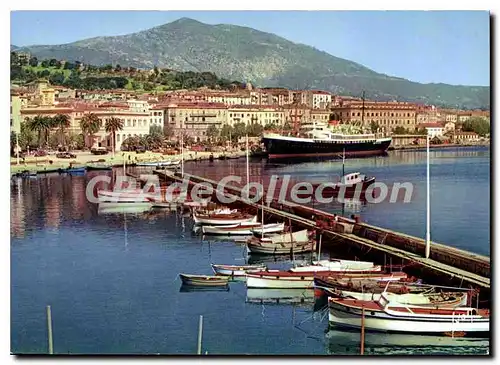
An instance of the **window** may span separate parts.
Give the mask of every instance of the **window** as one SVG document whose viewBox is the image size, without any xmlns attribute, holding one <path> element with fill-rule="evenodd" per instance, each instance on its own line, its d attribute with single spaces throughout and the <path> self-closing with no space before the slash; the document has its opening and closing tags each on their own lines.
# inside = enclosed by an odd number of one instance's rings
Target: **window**
<svg viewBox="0 0 500 365">
<path fill-rule="evenodd" d="M 117 134 L 116 137 L 116 141 L 119 142 L 120 142 L 120 134 Z"/>
</svg>

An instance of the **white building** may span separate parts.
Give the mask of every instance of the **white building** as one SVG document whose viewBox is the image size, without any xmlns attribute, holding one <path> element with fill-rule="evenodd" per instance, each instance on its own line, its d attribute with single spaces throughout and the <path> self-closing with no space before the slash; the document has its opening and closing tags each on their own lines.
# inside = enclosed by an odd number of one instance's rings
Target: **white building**
<svg viewBox="0 0 500 365">
<path fill-rule="evenodd" d="M 150 126 L 158 126 L 162 128 L 163 130 L 164 125 L 165 107 L 155 106 L 156 107 L 152 107 L 149 111 L 150 119 Z"/>
<path fill-rule="evenodd" d="M 313 91 L 312 96 L 312 105 L 313 109 L 325 109 L 331 104 L 332 98 L 331 94 L 325 91 Z"/>
<path fill-rule="evenodd" d="M 435 137 L 439 137 L 444 135 L 445 129 L 443 125 L 439 123 L 423 123 L 418 125 L 418 129 L 425 129 L 430 137 L 431 139 Z"/>
</svg>

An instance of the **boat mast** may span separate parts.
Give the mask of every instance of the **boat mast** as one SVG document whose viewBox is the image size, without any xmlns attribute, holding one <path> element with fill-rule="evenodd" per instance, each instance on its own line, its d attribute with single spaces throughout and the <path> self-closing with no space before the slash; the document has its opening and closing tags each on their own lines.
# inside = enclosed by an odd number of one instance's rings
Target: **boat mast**
<svg viewBox="0 0 500 365">
<path fill-rule="evenodd" d="M 365 92 L 363 89 L 362 96 L 362 107 L 361 124 L 363 128 L 364 126 L 364 122 L 365 106 Z"/>
<path fill-rule="evenodd" d="M 345 146 L 343 149 L 342 167 L 342 179 L 345 175 L 345 165 L 344 167 L 345 163 Z"/>
<path fill-rule="evenodd" d="M 247 185 L 248 185 L 250 181 L 249 180 L 249 161 L 248 144 L 248 133 L 246 136 L 246 169 L 247 181 Z M 248 188 L 249 190 L 249 187 Z"/>
<path fill-rule="evenodd" d="M 181 132 L 181 176 L 183 179 L 184 175 L 184 155 L 183 138 L 183 133 L 185 132 Z"/>
<path fill-rule="evenodd" d="M 430 251 L 430 157 L 429 152 L 430 136 L 428 132 L 426 138 L 427 144 L 426 142 L 427 152 L 427 171 L 426 175 L 427 185 L 427 194 L 426 198 L 427 202 L 427 207 L 426 211 L 427 215 L 426 220 L 426 236 L 425 257 L 429 259 Z"/>
</svg>

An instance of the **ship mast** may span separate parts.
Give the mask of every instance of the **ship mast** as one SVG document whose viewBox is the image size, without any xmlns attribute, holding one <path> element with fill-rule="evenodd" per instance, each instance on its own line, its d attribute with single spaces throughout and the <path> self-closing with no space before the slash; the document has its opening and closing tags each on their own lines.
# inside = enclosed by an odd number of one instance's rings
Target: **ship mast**
<svg viewBox="0 0 500 365">
<path fill-rule="evenodd" d="M 362 96 L 362 107 L 361 124 L 362 128 L 364 128 L 364 122 L 365 106 L 365 92 L 363 89 Z"/>
</svg>

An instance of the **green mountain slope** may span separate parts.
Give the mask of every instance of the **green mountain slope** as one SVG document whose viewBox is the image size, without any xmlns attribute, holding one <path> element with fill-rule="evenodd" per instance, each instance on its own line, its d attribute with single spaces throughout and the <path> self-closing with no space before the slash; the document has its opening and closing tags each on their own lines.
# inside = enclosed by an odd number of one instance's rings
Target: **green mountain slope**
<svg viewBox="0 0 500 365">
<path fill-rule="evenodd" d="M 424 102 L 456 107 L 475 108 L 489 108 L 489 87 L 456 86 L 441 84 L 421 84 L 375 72 L 357 63 L 336 57 L 309 46 L 294 43 L 275 35 L 240 26 L 222 24 L 218 25 L 208 25 L 185 17 L 176 21 L 136 33 L 121 36 L 92 38 L 62 45 L 45 45 L 22 47 L 18 51 L 29 51 L 40 59 L 49 58 L 64 59 L 99 65 L 110 63 L 143 68 L 159 67 L 185 71 L 211 71 L 224 78 L 251 82 L 259 86 L 279 86 L 291 88 L 319 88 L 342 94 L 353 95 L 360 95 L 362 90 L 366 90 L 366 97 L 378 100 L 403 100 Z"/>
</svg>

